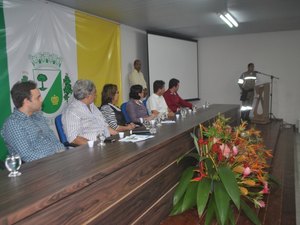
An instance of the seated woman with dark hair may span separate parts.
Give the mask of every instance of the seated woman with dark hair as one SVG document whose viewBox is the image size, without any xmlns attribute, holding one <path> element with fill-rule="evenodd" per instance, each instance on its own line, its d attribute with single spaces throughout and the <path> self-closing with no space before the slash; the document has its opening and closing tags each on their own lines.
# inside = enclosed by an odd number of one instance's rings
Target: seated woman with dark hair
<svg viewBox="0 0 300 225">
<path fill-rule="evenodd" d="M 135 85 L 131 86 L 129 95 L 130 99 L 126 106 L 126 110 L 132 122 L 137 123 L 141 122 L 140 121 L 140 118 L 142 118 L 149 121 L 155 118 L 158 114 L 159 113 L 153 113 L 149 116 L 147 113 L 147 110 L 141 99 L 143 99 L 144 96 L 143 91 L 143 87 L 140 85 Z"/>
<path fill-rule="evenodd" d="M 130 124 L 126 124 L 125 119 L 122 112 L 121 113 L 121 109 L 116 106 L 117 103 L 119 98 L 119 92 L 116 84 L 107 84 L 103 86 L 102 95 L 102 104 L 100 108 L 99 108 L 101 111 L 106 121 L 111 128 L 117 131 L 122 131 L 131 130 L 135 128 L 135 124 L 131 123 Z"/>
</svg>

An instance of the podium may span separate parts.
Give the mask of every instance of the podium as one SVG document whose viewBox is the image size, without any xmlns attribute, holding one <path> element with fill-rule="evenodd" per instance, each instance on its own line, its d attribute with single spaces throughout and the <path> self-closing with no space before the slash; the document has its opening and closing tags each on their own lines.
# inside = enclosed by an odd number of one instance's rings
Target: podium
<svg viewBox="0 0 300 225">
<path fill-rule="evenodd" d="M 265 124 L 270 122 L 269 117 L 269 107 L 270 87 L 270 83 L 266 83 L 259 85 L 255 86 L 256 98 L 256 100 L 253 112 L 254 118 L 253 116 L 252 122 L 255 123 L 261 124 Z"/>
</svg>

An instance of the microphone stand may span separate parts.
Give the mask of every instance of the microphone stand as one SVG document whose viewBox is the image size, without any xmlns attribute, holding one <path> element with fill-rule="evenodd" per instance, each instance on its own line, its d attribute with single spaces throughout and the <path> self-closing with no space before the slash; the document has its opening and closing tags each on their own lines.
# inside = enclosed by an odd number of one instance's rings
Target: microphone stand
<svg viewBox="0 0 300 225">
<path fill-rule="evenodd" d="M 270 92 L 271 102 L 270 106 L 269 119 L 276 119 L 276 118 L 272 112 L 272 104 L 273 100 L 272 102 L 273 96 L 273 81 L 274 79 L 278 79 L 279 81 L 279 77 L 277 77 L 273 75 L 268 74 L 260 72 L 257 71 L 257 73 L 262 75 L 265 76 L 270 77 L 271 81 L 271 88 Z"/>
</svg>

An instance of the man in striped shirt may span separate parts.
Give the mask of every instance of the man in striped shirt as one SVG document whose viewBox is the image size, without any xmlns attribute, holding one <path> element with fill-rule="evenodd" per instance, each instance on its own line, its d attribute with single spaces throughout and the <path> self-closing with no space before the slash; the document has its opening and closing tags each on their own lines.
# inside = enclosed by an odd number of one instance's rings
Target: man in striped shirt
<svg viewBox="0 0 300 225">
<path fill-rule="evenodd" d="M 89 80 L 78 80 L 74 85 L 73 90 L 73 94 L 74 98 L 69 104 L 62 114 L 62 121 L 65 133 L 69 142 L 75 144 L 79 145 L 86 144 L 88 140 L 97 140 L 97 135 L 102 134 L 106 137 L 117 134 L 118 132 L 109 127 L 107 123 L 106 123 L 102 114 L 96 106 L 95 107 L 94 101 L 96 97 L 96 88 L 93 82 Z"/>
</svg>

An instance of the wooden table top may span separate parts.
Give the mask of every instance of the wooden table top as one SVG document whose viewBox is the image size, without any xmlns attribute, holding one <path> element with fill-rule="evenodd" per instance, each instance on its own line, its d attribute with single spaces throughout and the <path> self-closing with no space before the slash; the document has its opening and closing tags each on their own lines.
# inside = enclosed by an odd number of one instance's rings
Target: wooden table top
<svg viewBox="0 0 300 225">
<path fill-rule="evenodd" d="M 10 221 L 15 214 L 22 215 L 23 218 L 52 204 L 67 196 L 104 177 L 161 147 L 169 143 L 182 133 L 191 130 L 198 124 L 214 118 L 217 114 L 239 109 L 239 105 L 214 104 L 207 109 L 199 109 L 194 113 L 188 113 L 187 118 L 183 119 L 181 118 L 173 124 L 164 124 L 159 128 L 154 138 L 142 142 L 132 143 L 124 143 L 117 141 L 113 143 L 108 143 L 103 147 L 98 147 L 96 142 L 92 149 L 85 145 L 79 147 L 22 165 L 20 170 L 22 175 L 15 178 L 7 178 L 8 171 L 0 171 L 0 223 Z M 17 221 L 22 218 L 14 218 L 13 221 Z"/>
</svg>

